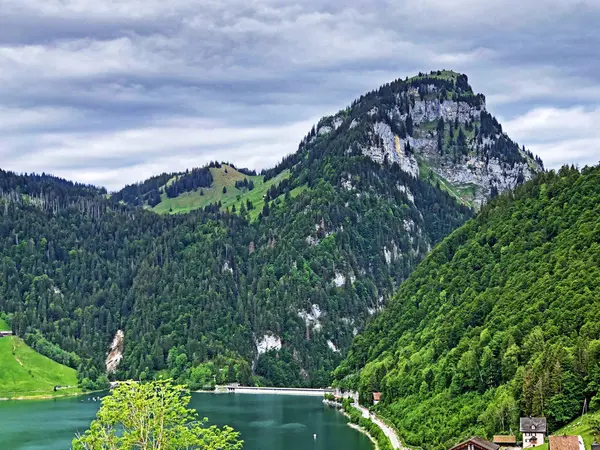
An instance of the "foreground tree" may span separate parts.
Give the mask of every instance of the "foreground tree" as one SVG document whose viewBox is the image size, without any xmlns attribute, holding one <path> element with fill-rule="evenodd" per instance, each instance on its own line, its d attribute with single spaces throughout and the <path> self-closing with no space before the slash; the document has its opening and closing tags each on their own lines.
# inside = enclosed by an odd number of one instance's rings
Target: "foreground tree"
<svg viewBox="0 0 600 450">
<path fill-rule="evenodd" d="M 129 382 L 120 385 L 108 396 L 104 398 L 96 419 L 85 433 L 73 440 L 73 450 L 166 450 L 189 449 L 218 450 L 240 450 L 244 442 L 239 439 L 239 433 L 227 426 L 220 428 L 213 426 L 208 427 L 206 418 L 199 420 L 195 410 L 187 407 L 191 398 L 184 386 L 174 384 L 170 381 L 162 380 L 141 384 Z"/>
</svg>

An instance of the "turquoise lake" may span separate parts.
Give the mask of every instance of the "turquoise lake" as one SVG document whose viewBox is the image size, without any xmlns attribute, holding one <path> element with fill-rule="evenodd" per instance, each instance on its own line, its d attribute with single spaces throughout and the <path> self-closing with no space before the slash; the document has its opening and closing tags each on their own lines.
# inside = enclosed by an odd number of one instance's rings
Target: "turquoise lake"
<svg viewBox="0 0 600 450">
<path fill-rule="evenodd" d="M 283 395 L 221 394 L 193 394 L 191 406 L 196 409 L 201 417 L 208 417 L 210 423 L 221 426 L 227 424 L 240 431 L 245 442 L 244 450 L 372 450 L 373 446 L 368 438 L 347 425 L 347 420 L 342 414 L 322 404 L 321 398 Z M 95 416 L 100 402 L 89 401 L 87 397 L 34 401 L 0 401 L 0 450 L 68 450 L 75 433 L 85 431 Z"/>
</svg>

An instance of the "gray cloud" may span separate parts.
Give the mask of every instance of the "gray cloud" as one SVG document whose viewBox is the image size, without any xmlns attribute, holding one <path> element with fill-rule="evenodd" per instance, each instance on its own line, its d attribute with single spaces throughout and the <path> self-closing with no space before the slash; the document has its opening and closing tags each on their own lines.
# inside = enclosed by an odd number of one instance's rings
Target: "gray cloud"
<svg viewBox="0 0 600 450">
<path fill-rule="evenodd" d="M 100 2 L 88 0 L 0 0 L 0 166 L 17 171 L 44 171 L 114 189 L 159 172 L 201 165 L 212 159 L 225 159 L 260 170 L 296 149 L 297 143 L 319 117 L 345 107 L 357 96 L 395 78 L 409 76 L 417 72 L 449 68 L 467 73 L 475 89 L 486 94 L 489 110 L 505 122 L 505 128 L 513 138 L 541 154 L 551 168 L 566 163 L 590 164 L 598 161 L 600 137 L 589 123 L 597 123 L 600 100 L 600 63 L 594 55 L 600 43 L 600 5 L 595 1 L 546 0 L 541 8 L 538 0 L 505 0 L 485 3 L 479 0 L 367 1 L 330 2 L 279 0 L 171 0 L 128 0 Z"/>
</svg>

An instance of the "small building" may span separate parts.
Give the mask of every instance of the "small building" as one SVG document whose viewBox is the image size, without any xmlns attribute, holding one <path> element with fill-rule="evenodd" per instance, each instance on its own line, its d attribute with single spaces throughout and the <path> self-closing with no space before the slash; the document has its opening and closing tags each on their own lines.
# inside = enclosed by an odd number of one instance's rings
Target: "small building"
<svg viewBox="0 0 600 450">
<path fill-rule="evenodd" d="M 477 437 L 473 437 L 458 444 L 449 450 L 499 450 L 500 446 L 496 444 L 481 438 Z"/>
<path fill-rule="evenodd" d="M 0 338 L 4 337 L 5 336 L 11 336 L 13 335 L 12 331 L 0 331 Z"/>
<path fill-rule="evenodd" d="M 375 405 L 379 403 L 381 398 L 381 392 L 374 392 L 373 395 L 373 404 Z"/>
<path fill-rule="evenodd" d="M 549 450 L 585 450 L 584 442 L 581 436 L 571 435 L 563 435 L 561 436 L 549 436 Z"/>
<path fill-rule="evenodd" d="M 547 431 L 547 425 L 546 418 L 527 417 L 525 418 L 520 418 L 520 426 L 519 430 L 523 435 L 523 448 L 530 448 L 544 444 L 545 438 Z"/>
<path fill-rule="evenodd" d="M 493 439 L 493 443 L 494 443 L 504 448 L 509 447 L 517 447 L 517 440 L 516 436 L 512 435 L 494 435 Z"/>
</svg>

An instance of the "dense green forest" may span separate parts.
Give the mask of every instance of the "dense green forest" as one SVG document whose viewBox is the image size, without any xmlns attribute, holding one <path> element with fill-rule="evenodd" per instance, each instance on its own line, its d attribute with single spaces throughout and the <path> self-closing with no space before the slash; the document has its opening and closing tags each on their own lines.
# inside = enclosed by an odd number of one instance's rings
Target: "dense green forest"
<svg viewBox="0 0 600 450">
<path fill-rule="evenodd" d="M 116 377 L 149 378 L 164 371 L 197 387 L 225 381 L 266 382 L 278 385 L 325 385 L 357 330 L 361 330 L 371 310 L 379 309 L 383 298 L 388 297 L 436 242 L 471 216 L 470 210 L 456 203 L 448 194 L 391 166 L 381 166 L 360 155 L 341 159 L 332 154 L 323 155 L 319 164 L 328 166 L 329 176 L 338 171 L 338 186 L 316 177 L 297 198 L 274 190 L 262 208 L 260 221 L 251 221 L 246 210 L 234 215 L 209 208 L 184 215 L 164 216 L 106 199 L 102 192 L 91 198 L 80 197 L 77 185 L 55 195 L 50 186 L 63 182 L 46 176 L 44 192 L 32 188 L 30 177 L 1 173 L 14 181 L 1 200 L 0 232 L 2 253 L 0 309 L 11 316 L 13 330 L 35 348 L 63 363 L 78 366 L 83 384 L 92 388 L 94 380 L 103 379 L 103 362 L 109 344 L 117 329 L 125 330 L 125 354 Z M 279 338 L 283 348 L 258 355 L 257 344 L 266 334 Z M 340 187 L 343 170 L 355 173 L 357 188 L 349 190 Z M 396 186 L 407 186 L 415 196 L 411 202 Z M 318 310 L 321 316 L 308 316 Z"/>
<path fill-rule="evenodd" d="M 363 329 L 369 317 L 381 308 L 433 246 L 475 214 L 463 203 L 450 182 L 435 172 L 435 165 L 394 134 L 399 151 L 378 159 L 393 139 L 374 133 L 376 127 L 414 134 L 430 126 L 406 115 L 421 100 L 442 94 L 450 112 L 466 107 L 458 101 L 480 108 L 485 98 L 473 92 L 464 76 L 451 72 L 440 72 L 391 83 L 358 99 L 336 115 L 322 119 L 299 144 L 298 151 L 260 174 L 221 162 L 179 173 L 166 173 L 108 195 L 105 190 L 44 175 L 19 175 L 0 171 L 0 312 L 6 313 L 14 331 L 36 350 L 77 370 L 82 387 L 106 384 L 105 361 L 107 350 L 117 330 L 124 330 L 124 355 L 117 371 L 110 377 L 147 379 L 167 375 L 197 388 L 225 382 L 266 383 L 282 386 L 322 386 L 331 382 L 331 371 L 340 363 L 356 334 Z M 464 131 L 469 158 L 482 163 L 492 158 L 508 172 L 517 167 L 511 182 L 491 178 L 488 188 L 526 180 L 522 167 L 536 164 L 532 157 L 507 138 L 496 120 L 478 110 L 476 124 L 467 115 L 444 128 L 446 134 Z M 179 200 L 195 196 L 187 214 L 156 214 L 151 207 L 174 213 Z M 442 142 L 442 152 L 453 152 L 450 138 Z M 417 174 L 417 155 L 420 166 L 429 168 Z M 486 138 L 478 145 L 475 135 Z"/>
<path fill-rule="evenodd" d="M 376 408 L 396 425 L 408 444 L 428 448 L 447 448 L 463 438 L 473 435 L 488 436 L 518 430 L 518 415 L 542 415 L 547 417 L 551 433 L 582 412 L 584 401 L 594 410 L 600 408 L 600 167 L 578 169 L 563 167 L 560 171 L 541 174 L 512 193 L 502 195 L 483 208 L 479 215 L 454 232 L 435 248 L 403 284 L 389 305 L 355 340 L 347 358 L 335 372 L 336 384 L 349 389 L 359 389 L 361 402 L 369 403 L 373 391 L 382 391 L 382 401 Z"/>
</svg>

